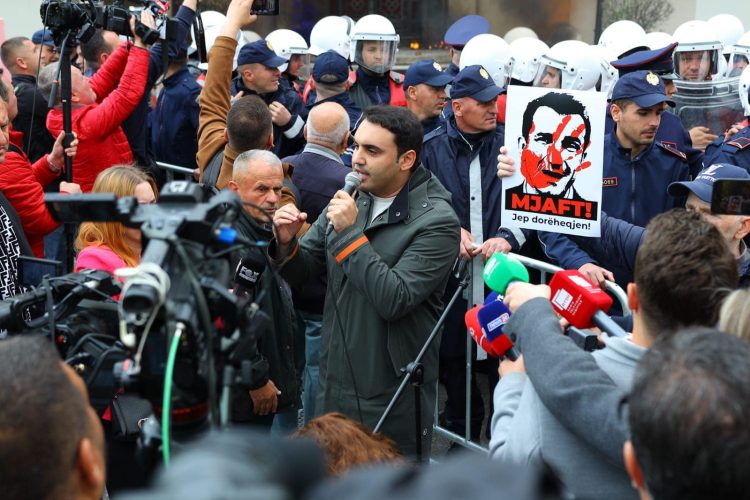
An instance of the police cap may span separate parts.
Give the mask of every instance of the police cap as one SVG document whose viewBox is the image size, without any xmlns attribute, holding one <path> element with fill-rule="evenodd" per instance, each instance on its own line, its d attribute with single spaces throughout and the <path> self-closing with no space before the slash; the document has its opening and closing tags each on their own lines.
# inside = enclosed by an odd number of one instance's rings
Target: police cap
<svg viewBox="0 0 750 500">
<path fill-rule="evenodd" d="M 477 35 L 489 33 L 490 29 L 490 24 L 488 20 L 482 16 L 478 15 L 468 15 L 459 19 L 452 24 L 445 33 L 444 40 L 445 44 L 451 46 L 461 49 L 470 39 Z"/>
<path fill-rule="evenodd" d="M 348 80 L 349 66 L 347 60 L 334 50 L 329 50 L 319 55 L 316 59 L 313 68 L 312 76 L 314 81 L 329 84 L 338 84 Z"/>
<path fill-rule="evenodd" d="M 257 41 L 245 44 L 241 49 L 237 59 L 237 65 L 240 66 L 247 64 L 259 63 L 270 68 L 278 68 L 289 61 L 285 58 L 277 56 L 270 45 L 266 40 L 257 40 Z"/>
<path fill-rule="evenodd" d="M 457 74 L 453 81 L 451 89 L 451 98 L 456 99 L 464 97 L 470 97 L 480 102 L 486 102 L 491 100 L 498 96 L 504 89 L 496 85 L 485 68 L 480 65 L 473 65 L 466 67 Z"/>
<path fill-rule="evenodd" d="M 641 50 L 611 62 L 611 65 L 617 69 L 620 77 L 632 72 L 642 70 L 648 70 L 658 75 L 663 79 L 671 80 L 679 78 L 674 72 L 673 52 L 678 43 L 676 42 L 662 48 L 653 50 Z"/>
<path fill-rule="evenodd" d="M 654 73 L 649 71 L 639 70 L 622 76 L 617 82 L 614 87 L 611 99 L 613 101 L 624 99 L 631 100 L 641 107 L 650 107 L 660 103 L 665 102 L 674 108 L 675 103 L 667 97 L 664 85 L 660 78 Z"/>
<path fill-rule="evenodd" d="M 439 64 L 433 60 L 422 60 L 411 64 L 407 70 L 405 75 L 403 87 L 405 89 L 420 84 L 426 84 L 435 87 L 442 87 L 448 84 L 454 78 L 450 75 L 443 72 Z"/>
</svg>

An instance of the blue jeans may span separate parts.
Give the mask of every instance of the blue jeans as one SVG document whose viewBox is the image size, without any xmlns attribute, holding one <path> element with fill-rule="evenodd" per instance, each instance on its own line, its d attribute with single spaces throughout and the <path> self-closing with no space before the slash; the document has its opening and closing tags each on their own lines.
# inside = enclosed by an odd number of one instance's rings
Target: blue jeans
<svg viewBox="0 0 750 500">
<path fill-rule="evenodd" d="M 307 423 L 316 416 L 315 409 L 315 404 L 317 393 L 319 374 L 319 355 L 321 338 L 322 322 L 322 317 L 318 315 L 312 315 L 302 314 L 305 324 L 305 349 L 306 365 L 303 377 L 303 394 L 304 422 Z"/>
</svg>

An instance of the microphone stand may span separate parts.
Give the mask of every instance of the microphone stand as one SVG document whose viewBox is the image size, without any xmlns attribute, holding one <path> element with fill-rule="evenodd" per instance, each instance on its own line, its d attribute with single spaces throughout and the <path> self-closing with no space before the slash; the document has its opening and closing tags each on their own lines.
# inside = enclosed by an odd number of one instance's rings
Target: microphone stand
<svg viewBox="0 0 750 500">
<path fill-rule="evenodd" d="M 453 275 L 459 280 L 458 286 L 416 358 L 401 370 L 406 375 L 374 428 L 374 432 L 379 432 L 382 426 L 405 390 L 410 381 L 414 387 L 415 411 L 416 456 L 418 462 L 423 462 L 421 423 L 421 393 L 424 375 L 424 367 L 421 360 L 439 332 L 454 304 L 467 288 L 470 282 L 470 275 L 467 271 L 467 261 L 459 257 L 454 265 Z"/>
</svg>

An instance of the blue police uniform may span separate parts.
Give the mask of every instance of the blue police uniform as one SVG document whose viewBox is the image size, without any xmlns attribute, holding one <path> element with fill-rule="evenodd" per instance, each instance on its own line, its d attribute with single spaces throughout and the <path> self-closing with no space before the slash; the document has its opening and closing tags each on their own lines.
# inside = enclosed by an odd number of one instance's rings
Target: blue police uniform
<svg viewBox="0 0 750 500">
<path fill-rule="evenodd" d="M 666 110 L 662 115 L 660 124 L 656 132 L 654 141 L 669 145 L 686 155 L 686 159 L 689 166 L 690 174 L 694 177 L 703 167 L 705 157 L 703 152 L 692 147 L 692 142 L 688 133 L 681 121 L 676 115 Z M 605 120 L 605 132 L 609 134 L 614 132 L 615 125 L 608 108 Z"/>
<path fill-rule="evenodd" d="M 455 117 L 451 117 L 444 128 L 439 128 L 426 135 L 421 155 L 423 164 L 431 171 L 452 194 L 452 204 L 461 225 L 467 231 L 479 229 L 472 227 L 472 207 L 478 204 L 477 196 L 481 196 L 481 232 L 484 240 L 500 236 L 510 243 L 514 251 L 518 251 L 525 241 L 527 233 L 516 229 L 511 230 L 502 226 L 501 212 L 502 181 L 496 174 L 496 159 L 498 150 L 505 142 L 503 125 L 499 125 L 493 130 L 476 134 L 468 134 L 459 130 Z M 461 298 L 448 313 L 440 347 L 440 380 L 444 385 L 448 396 L 444 410 L 445 425 L 457 432 L 463 432 L 461 423 L 465 420 L 464 406 L 466 385 L 464 353 L 466 348 L 466 330 L 463 319 L 468 303 Z M 497 96 L 503 90 L 496 86 L 484 69 L 478 66 L 468 66 L 453 81 L 454 97 L 471 97 L 483 102 Z M 472 379 L 472 437 L 477 439 L 484 415 L 482 399 L 476 384 Z M 446 288 L 446 297 L 450 297 L 458 284 L 452 279 Z M 476 172 L 475 182 L 479 185 L 472 185 L 472 172 Z M 475 166 L 478 160 L 479 166 L 478 173 Z"/>
<path fill-rule="evenodd" d="M 683 204 L 685 200 L 673 198 L 667 195 L 667 187 L 673 182 L 689 180 L 690 176 L 686 155 L 672 145 L 654 141 L 644 151 L 631 159 L 631 150 L 623 147 L 617 139 L 616 130 L 604 136 L 602 210 L 612 217 L 645 227 L 653 216 Z M 661 102 L 672 103 L 666 96 L 663 83 L 655 74 L 644 70 L 623 75 L 618 81 L 613 92 L 613 100 L 626 99 L 634 101 L 638 106 L 649 108 Z M 556 233 L 539 232 L 539 238 L 546 254 L 565 268 L 576 269 L 595 260 L 574 243 L 569 237 Z M 599 262 L 614 273 L 618 284 L 625 285 L 632 279 L 632 272 L 620 266 L 618 262 Z"/>
<path fill-rule="evenodd" d="M 277 156 L 282 157 L 294 154 L 301 150 L 305 143 L 303 133 L 304 122 L 307 116 L 307 110 L 299 94 L 290 87 L 285 87 L 280 82 L 276 92 L 260 94 L 246 87 L 241 75 L 237 75 L 231 82 L 231 94 L 235 95 L 242 90 L 244 95 L 258 95 L 265 103 L 269 105 L 275 101 L 283 105 L 291 113 L 291 118 L 287 124 L 283 126 L 273 125 L 274 145 L 272 150 Z M 264 39 L 246 44 L 242 47 L 238 56 L 237 65 L 241 66 L 247 64 L 258 63 L 270 68 L 276 68 L 288 60 L 276 55 Z"/>
<path fill-rule="evenodd" d="M 398 73 L 392 71 L 382 75 L 371 75 L 366 73 L 360 66 L 354 74 L 353 83 L 350 85 L 349 92 L 352 99 L 362 110 L 372 105 L 385 104 L 404 106 L 401 102 L 402 96 L 392 96 L 392 90 L 394 87 L 401 88 L 403 81 L 403 76 Z M 393 102 L 394 98 L 399 102 Z"/>
<path fill-rule="evenodd" d="M 318 105 L 327 102 L 332 102 L 340 104 L 345 109 L 350 120 L 350 130 L 353 130 L 358 123 L 362 114 L 362 110 L 351 100 L 351 98 L 347 92 L 343 92 L 343 93 L 335 95 L 319 101 L 307 105 L 308 110 L 309 110 Z"/>
<path fill-rule="evenodd" d="M 641 50 L 612 62 L 612 66 L 618 70 L 620 77 L 635 71 L 646 70 L 651 71 L 664 80 L 672 80 L 679 77 L 674 73 L 673 50 L 679 43 L 675 42 L 665 47 L 652 50 Z M 694 177 L 703 168 L 704 153 L 692 147 L 692 141 L 687 130 L 677 116 L 671 113 L 664 113 L 654 141 L 670 145 L 686 154 L 691 173 Z M 612 133 L 614 129 L 614 124 L 608 108 L 605 119 L 605 133 Z"/>
<path fill-rule="evenodd" d="M 684 205 L 684 199 L 667 196 L 667 186 L 673 182 L 690 180 L 690 175 L 686 156 L 672 146 L 659 143 L 653 143 L 635 158 L 630 158 L 630 150 L 621 147 L 614 133 L 605 135 L 602 208 L 608 215 L 636 225 L 645 227 L 654 216 L 670 209 Z M 567 237 L 557 233 L 539 232 L 539 238 L 542 243 L 546 254 L 567 269 L 579 269 L 582 265 L 595 261 Z M 629 270 L 621 268 L 616 262 L 599 263 L 614 273 L 618 283 L 622 285 L 632 280 L 632 275 Z"/>
<path fill-rule="evenodd" d="M 442 71 L 440 66 L 435 60 L 423 60 L 417 61 L 410 65 L 405 74 L 403 87 L 406 93 L 410 87 L 424 84 L 438 88 L 443 88 L 453 80 L 453 77 Z M 425 136 L 433 132 L 440 127 L 445 127 L 445 118 L 439 113 L 437 116 L 423 120 L 421 122 Z"/>
<path fill-rule="evenodd" d="M 750 126 L 744 128 L 724 142 L 721 136 L 706 150 L 704 165 L 707 166 L 719 163 L 725 163 L 742 167 L 750 173 Z"/>
<path fill-rule="evenodd" d="M 460 70 L 458 66 L 451 62 L 446 69 L 444 72 L 450 76 L 454 77 L 458 74 Z"/>
<path fill-rule="evenodd" d="M 197 135 L 199 111 L 199 106 L 197 100 L 202 89 L 186 66 L 164 80 L 164 86 L 159 94 L 155 108 L 150 112 L 151 138 L 152 150 L 156 160 L 193 169 L 197 168 L 196 158 L 197 148 Z"/>
</svg>

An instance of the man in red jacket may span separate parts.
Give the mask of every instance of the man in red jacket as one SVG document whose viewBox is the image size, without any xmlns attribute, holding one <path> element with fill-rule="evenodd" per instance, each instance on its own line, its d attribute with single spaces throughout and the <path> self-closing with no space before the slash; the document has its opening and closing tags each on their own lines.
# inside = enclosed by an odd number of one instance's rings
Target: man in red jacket
<svg viewBox="0 0 750 500">
<path fill-rule="evenodd" d="M 146 44 L 136 35 L 134 44 L 122 44 L 106 61 L 93 77 L 87 78 L 76 68 L 71 68 L 72 127 L 80 142 L 77 155 L 73 163 L 73 181 L 81 186 L 82 192 L 90 192 L 97 174 L 112 165 L 133 163 L 132 151 L 121 127 L 122 122 L 131 114 L 141 100 L 146 84 L 149 62 L 149 53 Z M 57 63 L 44 66 L 39 75 L 39 88 L 47 99 L 52 91 L 52 85 L 57 76 Z M 63 129 L 63 116 L 59 96 L 56 107 L 50 110 L 47 119 L 47 128 L 56 138 Z M 131 29 L 134 29 L 134 18 L 131 18 Z M 142 19 L 145 25 L 147 20 L 144 15 Z"/>
<path fill-rule="evenodd" d="M 4 81 L 0 81 L 0 134 L 8 134 L 8 143 L 4 161 L 0 170 L 0 191 L 6 197 L 18 214 L 24 231 L 35 256 L 40 258 L 44 258 L 44 237 L 58 227 L 60 223 L 53 219 L 44 202 L 44 187 L 58 177 L 64 162 L 63 142 L 64 132 L 59 133 L 51 153 L 43 156 L 32 165 L 22 148 L 23 134 L 13 130 L 9 123 L 13 121 L 18 113 L 18 108 L 14 100 L 13 87 Z M 81 192 L 80 187 L 75 183 L 60 182 L 60 192 L 76 194 Z M 78 141 L 74 140 L 69 148 L 65 150 L 69 156 L 75 157 Z"/>
</svg>

